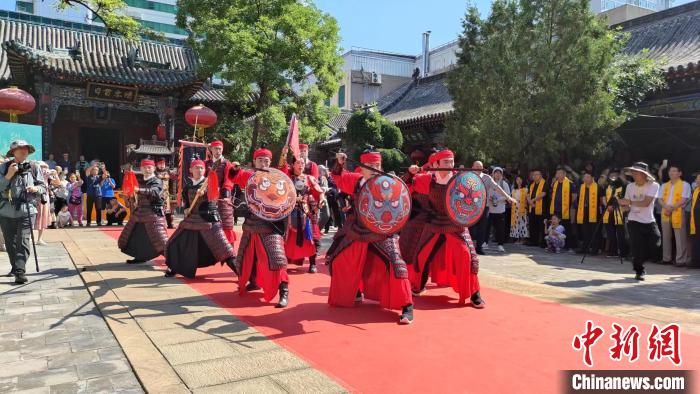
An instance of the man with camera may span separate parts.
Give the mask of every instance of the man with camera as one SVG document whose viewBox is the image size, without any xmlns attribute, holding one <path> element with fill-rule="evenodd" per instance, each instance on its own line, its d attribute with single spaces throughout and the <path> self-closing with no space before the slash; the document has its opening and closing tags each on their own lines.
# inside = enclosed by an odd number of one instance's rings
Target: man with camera
<svg viewBox="0 0 700 394">
<path fill-rule="evenodd" d="M 37 211 L 34 203 L 39 196 L 45 192 L 46 188 L 43 175 L 41 175 L 39 167 L 27 160 L 29 154 L 35 152 L 35 148 L 24 140 L 17 140 L 12 142 L 6 157 L 14 157 L 14 159 L 0 165 L 0 226 L 6 242 L 6 246 L 12 269 L 11 273 L 15 278 L 15 283 L 22 284 L 28 281 L 25 274 L 27 260 L 30 254 L 29 245 L 31 233 L 31 222 Z"/>
</svg>

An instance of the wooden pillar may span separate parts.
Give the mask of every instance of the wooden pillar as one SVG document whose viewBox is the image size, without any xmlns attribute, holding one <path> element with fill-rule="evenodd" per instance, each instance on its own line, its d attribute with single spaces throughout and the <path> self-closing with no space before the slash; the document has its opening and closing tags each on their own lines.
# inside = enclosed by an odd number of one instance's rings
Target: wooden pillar
<svg viewBox="0 0 700 394">
<path fill-rule="evenodd" d="M 55 118 L 55 114 L 52 108 L 51 91 L 51 84 L 47 82 L 44 82 L 39 84 L 37 91 L 40 93 L 40 112 L 42 131 L 42 145 L 43 159 L 48 159 L 48 155 L 50 152 L 52 145 L 52 126 Z"/>
</svg>

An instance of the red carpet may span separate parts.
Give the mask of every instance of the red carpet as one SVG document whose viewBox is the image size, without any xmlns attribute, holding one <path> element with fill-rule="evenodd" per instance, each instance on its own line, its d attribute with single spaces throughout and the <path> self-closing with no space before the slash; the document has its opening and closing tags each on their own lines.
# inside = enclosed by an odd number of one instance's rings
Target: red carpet
<svg viewBox="0 0 700 394">
<path fill-rule="evenodd" d="M 640 324 L 640 359 L 633 364 L 611 361 L 608 355 L 613 321 L 627 328 L 633 323 L 558 304 L 545 302 L 488 288 L 481 289 L 488 306 L 483 310 L 458 306 L 453 292 L 448 289 L 431 289 L 426 296 L 415 299 L 416 308 L 414 325 L 397 326 L 397 312 L 383 310 L 370 302 L 350 309 L 329 307 L 326 303 L 329 281 L 325 267 L 316 275 L 306 274 L 306 267 L 290 270 L 290 306 L 283 310 L 275 309 L 272 304 L 264 304 L 255 293 L 242 298 L 233 292 L 237 288 L 234 275 L 226 268 L 219 266 L 198 271 L 199 279 L 185 282 L 230 312 L 354 391 L 368 393 L 403 392 L 550 393 L 559 391 L 559 370 L 585 369 L 582 359 L 583 354 L 572 349 L 572 337 L 583 332 L 588 318 L 605 329 L 605 334 L 592 350 L 596 369 L 675 369 L 668 359 L 654 363 L 648 362 L 647 337 L 650 331 L 650 325 Z M 697 370 L 700 366 L 700 337 L 683 333 L 681 344 L 683 363 L 680 369 Z M 110 236 L 118 237 L 119 231 L 105 230 Z"/>
</svg>

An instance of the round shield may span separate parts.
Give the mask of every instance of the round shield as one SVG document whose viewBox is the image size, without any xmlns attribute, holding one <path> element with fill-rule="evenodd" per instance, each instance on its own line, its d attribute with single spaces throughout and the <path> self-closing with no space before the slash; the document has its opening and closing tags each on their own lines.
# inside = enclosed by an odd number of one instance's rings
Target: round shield
<svg viewBox="0 0 700 394">
<path fill-rule="evenodd" d="M 368 229 L 376 234 L 389 235 L 399 232 L 409 218 L 411 210 L 411 197 L 409 189 L 402 180 L 395 176 L 375 175 L 363 184 L 356 199 L 356 209 L 360 222 Z"/>
<path fill-rule="evenodd" d="M 249 178 L 244 192 L 249 211 L 261 219 L 268 221 L 278 221 L 284 219 L 291 213 L 295 206 L 296 202 L 296 193 L 294 185 L 290 178 L 279 169 L 269 168 L 264 171 L 257 171 Z"/>
<path fill-rule="evenodd" d="M 470 227 L 480 219 L 484 212 L 487 202 L 487 192 L 484 184 L 479 175 L 473 172 L 459 172 L 448 183 L 446 195 L 446 211 L 451 220 L 456 224 L 466 227 Z"/>
</svg>

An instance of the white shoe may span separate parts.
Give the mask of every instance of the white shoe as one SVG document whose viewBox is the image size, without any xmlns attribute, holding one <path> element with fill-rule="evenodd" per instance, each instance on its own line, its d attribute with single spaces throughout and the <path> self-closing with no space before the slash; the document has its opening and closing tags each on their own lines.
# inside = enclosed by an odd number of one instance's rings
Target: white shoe
<svg viewBox="0 0 700 394">
<path fill-rule="evenodd" d="M 44 246 L 48 244 L 43 240 L 39 240 L 38 242 L 37 240 L 37 244 L 40 245 Z"/>
<path fill-rule="evenodd" d="M 499 251 L 497 252 L 505 253 L 505 250 L 502 245 L 499 245 L 497 249 Z"/>
<path fill-rule="evenodd" d="M 482 250 L 488 250 L 489 248 L 488 244 L 485 241 L 482 245 Z"/>
</svg>

